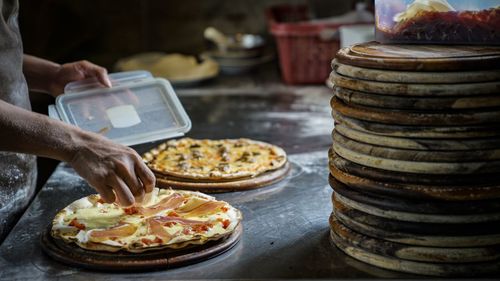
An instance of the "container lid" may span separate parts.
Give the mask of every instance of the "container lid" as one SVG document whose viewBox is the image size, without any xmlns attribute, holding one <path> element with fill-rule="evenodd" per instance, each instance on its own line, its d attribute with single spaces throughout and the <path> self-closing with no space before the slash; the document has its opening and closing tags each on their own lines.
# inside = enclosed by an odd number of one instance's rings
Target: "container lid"
<svg viewBox="0 0 500 281">
<path fill-rule="evenodd" d="M 124 145 L 134 145 L 183 135 L 191 129 L 191 122 L 182 105 L 176 95 L 170 83 L 166 79 L 153 78 L 149 72 L 143 71 L 132 71 L 115 73 L 109 75 L 112 85 L 111 89 L 104 87 L 95 79 L 89 79 L 68 84 L 65 88 L 65 94 L 57 97 L 55 107 L 57 114 L 62 121 L 75 125 L 85 130 L 97 133 Z"/>
</svg>

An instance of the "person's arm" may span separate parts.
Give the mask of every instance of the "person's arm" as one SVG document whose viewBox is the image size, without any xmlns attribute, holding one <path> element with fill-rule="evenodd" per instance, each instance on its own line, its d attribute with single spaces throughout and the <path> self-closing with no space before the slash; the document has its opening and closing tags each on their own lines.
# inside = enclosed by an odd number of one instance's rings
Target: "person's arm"
<svg viewBox="0 0 500 281">
<path fill-rule="evenodd" d="M 67 83 L 92 77 L 96 77 L 104 86 L 111 87 L 111 83 L 108 78 L 106 69 L 87 61 L 80 61 L 61 65 L 50 61 L 29 55 L 24 55 L 23 64 L 23 72 L 27 81 L 30 90 L 40 92 L 47 93 L 55 97 L 63 93 L 64 87 Z"/>
<path fill-rule="evenodd" d="M 105 202 L 111 203 L 116 199 L 123 206 L 128 206 L 134 203 L 134 198 L 141 201 L 145 192 L 151 192 L 155 184 L 155 177 L 143 162 L 140 156 L 132 149 L 115 143 L 97 134 L 87 132 L 78 128 L 33 112 L 20 108 L 0 100 L 0 150 L 32 154 L 60 160 L 69 163 L 75 170 L 82 177 L 94 188 L 99 192 Z"/>
</svg>

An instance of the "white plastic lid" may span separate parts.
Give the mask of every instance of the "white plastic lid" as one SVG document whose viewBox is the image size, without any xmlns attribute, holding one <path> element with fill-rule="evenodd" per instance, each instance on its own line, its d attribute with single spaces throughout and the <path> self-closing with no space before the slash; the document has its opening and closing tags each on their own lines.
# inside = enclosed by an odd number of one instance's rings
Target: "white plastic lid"
<svg viewBox="0 0 500 281">
<path fill-rule="evenodd" d="M 191 122 L 175 93 L 170 83 L 164 79 L 153 78 L 149 72 L 143 71 L 133 71 L 109 74 L 113 87 L 107 88 L 103 86 L 94 79 L 89 79 L 68 84 L 65 88 L 65 94 L 57 97 L 55 107 L 57 114 L 62 121 L 75 125 L 85 130 L 97 133 L 124 145 L 134 145 L 183 135 L 191 129 Z"/>
</svg>

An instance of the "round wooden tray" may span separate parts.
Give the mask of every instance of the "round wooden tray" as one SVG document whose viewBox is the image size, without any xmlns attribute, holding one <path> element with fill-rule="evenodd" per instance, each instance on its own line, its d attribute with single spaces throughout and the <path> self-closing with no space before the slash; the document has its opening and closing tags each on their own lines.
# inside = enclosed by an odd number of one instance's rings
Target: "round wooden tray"
<svg viewBox="0 0 500 281">
<path fill-rule="evenodd" d="M 330 149 L 329 154 L 330 167 L 334 167 L 347 174 L 374 182 L 378 182 L 388 187 L 393 187 L 391 184 L 395 184 L 394 187 L 401 186 L 402 190 L 407 191 L 405 187 L 415 185 L 415 190 L 420 189 L 420 186 L 425 186 L 430 188 L 435 187 L 436 191 L 426 195 L 439 197 L 440 194 L 450 192 L 449 197 L 445 195 L 444 200 L 479 200 L 484 199 L 479 194 L 484 192 L 485 196 L 493 195 L 489 198 L 497 198 L 498 194 L 497 188 L 500 187 L 500 174 L 496 173 L 470 175 L 466 174 L 450 175 L 424 174 L 420 174 L 389 171 L 357 164 L 342 157 L 336 154 Z M 477 192 L 477 194 L 471 194 L 471 191 Z M 414 189 L 409 187 L 408 192 Z M 366 186 L 372 186 L 371 182 Z M 454 193 L 455 189 L 458 192 Z M 362 184 L 362 181 L 358 182 Z M 374 184 L 373 188 L 376 188 Z M 353 182 L 359 181 L 355 180 Z"/>
<path fill-rule="evenodd" d="M 428 97 L 465 96 L 478 96 L 496 94 L 498 93 L 500 85 L 500 81 L 470 83 L 452 84 L 413 84 L 381 82 L 355 79 L 332 72 L 329 77 L 331 83 L 336 86 L 349 89 L 354 90 L 378 94 L 398 96 L 409 97 Z"/>
<path fill-rule="evenodd" d="M 496 199 L 485 200 L 461 201 L 434 200 L 430 199 L 408 198 L 395 197 L 390 195 L 375 193 L 371 190 L 354 188 L 347 184 L 344 184 L 340 178 L 329 176 L 329 185 L 338 193 L 343 196 L 352 200 L 377 207 L 381 209 L 405 212 L 427 214 L 442 214 L 453 215 L 491 213 L 496 213 L 500 212 L 500 200 Z M 340 170 L 337 174 L 343 174 Z M 495 189 L 500 189 L 500 186 Z"/>
<path fill-rule="evenodd" d="M 458 277 L 488 275 L 492 276 L 500 271 L 500 264 L 497 259 L 487 262 L 459 263 L 444 262 L 431 263 L 426 260 L 437 259 L 440 252 L 445 252 L 444 249 L 436 251 L 432 249 L 409 247 L 387 244 L 382 241 L 376 241 L 372 238 L 360 234 L 356 235 L 351 235 L 355 233 L 343 233 L 344 237 L 338 234 L 332 229 L 330 237 L 332 243 L 349 256 L 366 263 L 387 269 L 410 273 L 437 276 L 454 276 Z M 472 251 L 466 254 L 461 250 L 456 251 L 464 257 L 472 259 L 480 254 L 483 250 Z M 419 260 L 425 259 L 425 262 L 402 259 L 398 256 L 408 257 Z M 443 258 L 452 256 L 453 250 L 441 257 Z M 430 253 L 426 258 L 422 257 Z M 399 250 L 398 254 L 394 253 Z"/>
<path fill-rule="evenodd" d="M 419 162 L 454 162 L 458 163 L 475 162 L 486 162 L 494 160 L 500 160 L 500 149 L 476 150 L 447 151 L 425 150 L 421 150 L 398 148 L 385 147 L 380 144 L 374 145 L 356 141 L 346 137 L 340 133 L 336 128 L 333 134 L 333 141 L 338 143 L 342 146 L 357 153 L 388 159 Z"/>
<path fill-rule="evenodd" d="M 479 186 L 475 185 L 469 186 L 445 185 L 446 186 L 410 184 L 389 182 L 383 182 L 361 177 L 346 173 L 337 168 L 331 161 L 329 167 L 331 176 L 329 177 L 330 181 L 334 178 L 353 189 L 365 192 L 366 191 L 379 194 L 415 200 L 424 199 L 445 200 L 446 202 L 463 201 L 472 202 L 470 201 L 480 200 L 485 204 L 478 206 L 475 204 L 465 204 L 468 206 L 463 210 L 477 210 L 487 208 L 485 205 L 490 205 L 486 201 L 493 201 L 495 206 L 500 196 L 500 185 L 494 186 Z"/>
<path fill-rule="evenodd" d="M 493 149 L 500 149 L 500 138 L 498 137 L 466 139 L 448 139 L 442 140 L 431 139 L 392 137 L 372 134 L 357 130 L 351 128 L 342 123 L 335 124 L 335 131 L 348 138 L 363 143 L 386 147 L 426 151 L 478 151 L 485 151 Z"/>
<path fill-rule="evenodd" d="M 340 238 L 355 244 L 361 248 L 370 252 L 386 256 L 391 256 L 399 259 L 437 263 L 459 263 L 478 262 L 495 261 L 500 259 L 500 245 L 488 247 L 470 247 L 466 248 L 444 247 L 430 247 L 414 246 L 391 242 L 363 235 L 352 230 L 337 220 L 332 214 L 329 221 L 331 230 Z"/>
<path fill-rule="evenodd" d="M 422 234 L 423 230 L 415 232 L 416 226 L 409 232 L 395 231 L 401 229 L 407 229 L 409 226 L 408 222 L 405 227 L 404 222 L 397 228 L 397 220 L 392 220 L 393 224 L 388 224 L 389 220 L 381 221 L 385 218 L 379 218 L 378 221 L 382 224 L 376 225 L 371 225 L 367 223 L 374 224 L 376 216 L 366 217 L 370 215 L 359 211 L 355 213 L 349 210 L 349 207 L 342 207 L 342 203 L 335 199 L 333 213 L 335 218 L 351 229 L 359 233 L 380 239 L 397 243 L 416 246 L 437 247 L 457 247 L 461 248 L 491 246 L 498 246 L 500 243 L 500 234 L 470 235 L 452 234 L 448 235 L 438 234 Z M 427 229 L 429 233 L 432 233 L 430 229 Z"/>
<path fill-rule="evenodd" d="M 500 212 L 475 214 L 460 214 L 456 215 L 442 214 L 426 214 L 392 210 L 371 205 L 348 198 L 336 192 L 335 196 L 335 200 L 343 205 L 374 216 L 395 220 L 418 223 L 446 224 L 452 227 L 452 224 L 468 224 L 489 223 L 491 222 L 500 223 Z M 500 236 L 500 232 L 498 232 L 499 238 Z"/>
<path fill-rule="evenodd" d="M 372 107 L 347 105 L 341 100 L 334 96 L 331 100 L 331 106 L 333 110 L 345 116 L 357 119 L 393 125 L 407 125 L 430 126 L 452 126 L 475 125 L 480 125 L 496 123 L 500 123 L 500 109 L 493 109 L 488 111 L 484 110 L 471 110 L 456 112 L 433 112 L 415 111 L 393 110 L 377 108 Z"/>
<path fill-rule="evenodd" d="M 180 181 L 183 179 L 173 179 L 162 175 L 156 174 L 157 180 L 157 186 L 163 188 L 170 188 L 200 191 L 207 193 L 216 193 L 238 191 L 242 191 L 260 188 L 276 183 L 284 179 L 290 170 L 291 165 L 287 162 L 282 168 L 262 174 L 256 177 L 236 180 L 232 181 L 216 182 L 190 181 Z"/>
<path fill-rule="evenodd" d="M 203 261 L 225 253 L 234 247 L 239 241 L 243 231 L 243 227 L 240 223 L 231 235 L 215 241 L 210 241 L 202 245 L 193 245 L 179 250 L 165 249 L 140 253 L 119 252 L 111 253 L 85 250 L 72 243 L 68 244 L 61 240 L 53 238 L 50 233 L 51 231 L 51 225 L 41 234 L 41 246 L 43 251 L 52 258 L 60 262 L 73 266 L 94 270 L 124 272 L 162 270 L 188 265 Z"/>
<path fill-rule="evenodd" d="M 343 158 L 361 165 L 391 171 L 420 174 L 434 174 L 447 175 L 470 174 L 495 173 L 500 172 L 500 161 L 495 161 L 461 162 L 438 162 L 410 161 L 391 159 L 364 154 L 350 149 L 338 142 L 334 142 L 332 147 L 333 147 L 334 152 Z"/>
<path fill-rule="evenodd" d="M 482 70 L 498 69 L 500 64 L 500 47 L 468 46 L 432 45 L 390 45 L 380 44 L 376 42 L 366 42 L 368 43 L 357 44 L 340 50 L 335 57 L 337 61 L 344 64 L 368 68 L 394 70 L 413 71 L 459 71 Z"/>
<path fill-rule="evenodd" d="M 349 105 L 357 105 L 393 109 L 413 110 L 430 111 L 435 110 L 444 111 L 470 109 L 479 109 L 495 107 L 500 107 L 500 96 L 496 95 L 468 96 L 438 97 L 414 97 L 406 96 L 404 97 L 398 96 L 377 94 L 353 90 L 336 86 L 333 90 L 336 97 L 340 99 L 345 103 Z"/>
<path fill-rule="evenodd" d="M 332 67 L 334 71 L 344 76 L 357 79 L 382 82 L 405 83 L 434 84 L 447 84 L 460 83 L 500 81 L 500 71 L 496 70 L 463 71 L 445 72 L 428 72 L 406 71 L 396 71 L 376 69 L 366 68 L 343 64 L 334 59 L 332 62 Z"/>
<path fill-rule="evenodd" d="M 500 136 L 500 126 L 497 124 L 479 125 L 467 126 L 420 126 L 394 125 L 384 124 L 368 121 L 347 117 L 334 110 L 333 109 L 332 115 L 336 123 L 341 123 L 353 129 L 377 135 L 410 138 L 452 139 L 458 139 L 479 138 Z"/>
</svg>

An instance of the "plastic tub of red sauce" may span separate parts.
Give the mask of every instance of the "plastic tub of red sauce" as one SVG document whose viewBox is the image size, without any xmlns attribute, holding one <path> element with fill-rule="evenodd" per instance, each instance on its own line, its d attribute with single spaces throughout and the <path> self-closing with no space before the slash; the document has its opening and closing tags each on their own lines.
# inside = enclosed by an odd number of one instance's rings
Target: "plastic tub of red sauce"
<svg viewBox="0 0 500 281">
<path fill-rule="evenodd" d="M 500 45 L 500 0 L 400 0 L 375 0 L 376 22 L 376 40 L 382 43 L 404 43 L 427 44 L 467 44 Z"/>
</svg>

